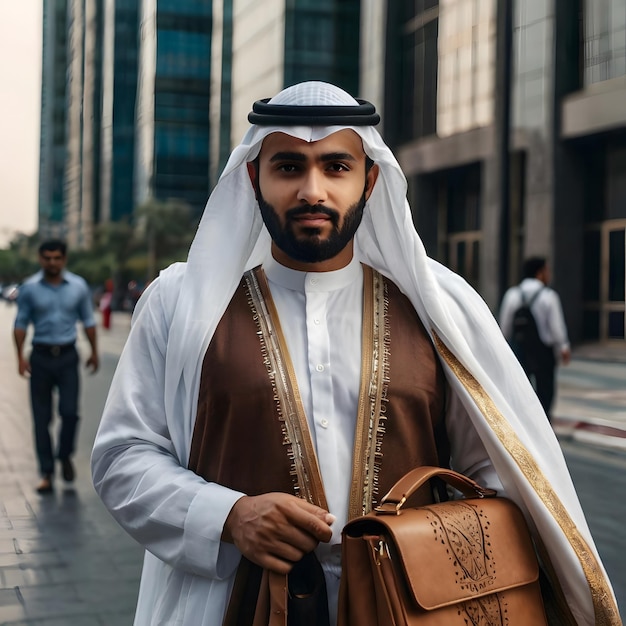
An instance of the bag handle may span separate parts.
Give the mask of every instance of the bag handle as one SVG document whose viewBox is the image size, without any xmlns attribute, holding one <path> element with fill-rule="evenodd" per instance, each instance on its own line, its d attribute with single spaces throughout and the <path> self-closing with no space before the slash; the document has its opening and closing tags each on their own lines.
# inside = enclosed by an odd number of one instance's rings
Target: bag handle
<svg viewBox="0 0 626 626">
<path fill-rule="evenodd" d="M 403 506 L 410 496 L 435 476 L 440 478 L 453 487 L 460 491 L 467 497 L 475 497 L 482 498 L 495 496 L 497 491 L 483 487 L 471 479 L 453 470 L 432 466 L 422 466 L 412 470 L 399 479 L 382 499 L 380 505 L 373 510 L 378 514 L 392 514 L 399 515 Z"/>
</svg>

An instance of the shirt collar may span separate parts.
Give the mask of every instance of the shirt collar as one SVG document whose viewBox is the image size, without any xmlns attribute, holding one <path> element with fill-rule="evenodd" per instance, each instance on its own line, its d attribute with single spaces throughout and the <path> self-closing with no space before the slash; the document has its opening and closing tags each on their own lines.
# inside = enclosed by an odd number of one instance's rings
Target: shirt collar
<svg viewBox="0 0 626 626">
<path fill-rule="evenodd" d="M 307 272 L 296 270 L 286 267 L 275 260 L 272 256 L 268 255 L 263 264 L 263 268 L 269 281 L 290 290 L 304 292 L 328 292 L 342 289 L 360 279 L 362 275 L 361 265 L 358 259 L 354 256 L 348 265 L 338 270 L 323 272 Z"/>
<path fill-rule="evenodd" d="M 38 282 L 49 284 L 45 279 L 44 273 L 43 270 L 39 270 L 36 275 L 36 278 Z M 65 269 L 61 271 L 61 275 L 62 279 L 61 283 L 68 283 L 69 281 L 67 273 Z"/>
<path fill-rule="evenodd" d="M 521 286 L 537 288 L 543 287 L 545 286 L 543 282 L 536 278 L 532 277 L 529 277 L 522 280 Z"/>
</svg>

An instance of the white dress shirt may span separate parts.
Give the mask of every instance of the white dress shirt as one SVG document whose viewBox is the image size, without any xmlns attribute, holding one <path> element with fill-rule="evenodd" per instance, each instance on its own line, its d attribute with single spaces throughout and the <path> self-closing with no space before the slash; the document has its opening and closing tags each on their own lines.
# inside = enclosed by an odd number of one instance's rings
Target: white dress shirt
<svg viewBox="0 0 626 626">
<path fill-rule="evenodd" d="M 294 370 L 317 458 L 329 510 L 336 518 L 332 526 L 333 534 L 329 544 L 320 544 L 316 550 L 325 573 L 331 622 L 335 620 L 341 569 L 341 531 L 348 519 L 349 499 L 354 438 L 360 385 L 363 290 L 363 273 L 361 263 L 355 258 L 344 268 L 329 272 L 303 272 L 284 267 L 270 256 L 263 265 L 276 306 Z"/>
<path fill-rule="evenodd" d="M 347 523 L 351 474 L 346 468 L 351 468 L 361 371 L 361 347 L 363 276 L 361 264 L 355 259 L 347 266 L 339 270 L 328 272 L 301 272 L 282 266 L 272 258 L 263 265 L 278 312 L 292 362 L 318 461 L 330 512 L 336 516 L 331 543 L 341 543 L 341 528 Z"/>
</svg>

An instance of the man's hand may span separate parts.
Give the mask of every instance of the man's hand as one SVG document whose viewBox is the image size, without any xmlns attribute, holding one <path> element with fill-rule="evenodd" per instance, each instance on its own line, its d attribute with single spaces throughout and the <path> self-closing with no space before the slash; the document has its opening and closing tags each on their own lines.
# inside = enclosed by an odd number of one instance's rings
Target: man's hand
<svg viewBox="0 0 626 626">
<path fill-rule="evenodd" d="M 225 523 L 222 540 L 234 543 L 244 556 L 253 562 L 276 573 L 287 574 L 295 562 L 299 561 L 305 554 L 314 550 L 320 541 L 327 542 L 331 539 L 332 533 L 330 526 L 336 518 L 326 511 L 295 496 L 283 493 L 270 493 L 257 496 L 244 496 L 235 503 Z"/>
<path fill-rule="evenodd" d="M 86 363 L 86 366 L 90 369 L 91 373 L 92 374 L 93 374 L 98 370 L 99 366 L 99 359 L 97 354 L 93 352 L 89 358 Z"/>
<path fill-rule="evenodd" d="M 570 363 L 571 357 L 571 352 L 569 348 L 565 348 L 561 350 L 561 360 L 562 364 L 566 366 Z"/>
<path fill-rule="evenodd" d="M 31 368 L 29 360 L 19 356 L 18 361 L 18 369 L 20 376 L 29 377 L 31 373 Z"/>
</svg>

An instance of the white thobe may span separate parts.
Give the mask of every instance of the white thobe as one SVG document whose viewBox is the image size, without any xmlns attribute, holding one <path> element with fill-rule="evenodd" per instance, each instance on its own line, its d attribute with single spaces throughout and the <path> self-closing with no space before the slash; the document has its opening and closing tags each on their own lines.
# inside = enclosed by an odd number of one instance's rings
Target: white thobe
<svg viewBox="0 0 626 626">
<path fill-rule="evenodd" d="M 164 417 L 163 392 L 168 330 L 164 312 L 174 296 L 161 290 L 158 283 L 137 314 L 114 379 L 94 449 L 93 481 L 105 503 L 123 527 L 147 549 L 135 626 L 172 625 L 181 626 L 213 626 L 221 623 L 240 556 L 235 546 L 220 541 L 223 526 L 232 506 L 242 494 L 204 480 L 186 468 L 188 459 L 178 459 Z M 330 545 L 317 548 L 327 579 L 331 612 L 335 615 L 340 569 L 338 544 L 347 513 L 361 361 L 362 269 L 356 260 L 337 272 L 307 273 L 286 269 L 270 259 L 264 265 L 289 349 L 317 453 L 330 512 L 337 516 Z M 491 487 L 501 488 L 491 462 L 457 395 L 449 392 L 446 420 L 454 468 Z"/>
</svg>

